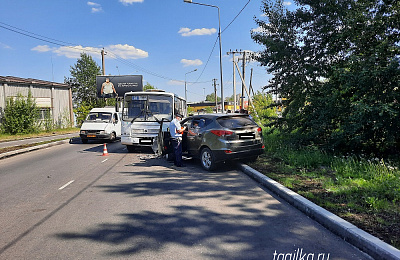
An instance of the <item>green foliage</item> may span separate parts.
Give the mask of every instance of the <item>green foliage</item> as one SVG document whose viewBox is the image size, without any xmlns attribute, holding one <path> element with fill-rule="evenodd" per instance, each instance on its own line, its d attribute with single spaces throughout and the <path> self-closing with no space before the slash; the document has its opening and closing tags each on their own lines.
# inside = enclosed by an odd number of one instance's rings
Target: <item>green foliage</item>
<svg viewBox="0 0 400 260">
<path fill-rule="evenodd" d="M 259 61 L 273 77 L 266 88 L 275 91 L 282 99 L 284 110 L 282 117 L 275 121 L 282 132 L 295 133 L 297 143 L 303 145 L 316 145 L 331 151 L 374 154 L 384 155 L 399 151 L 400 143 L 400 119 L 400 65 L 400 36 L 399 32 L 400 6 L 399 1 L 363 0 L 346 0 L 342 1 L 320 0 L 296 0 L 299 7 L 296 11 L 288 11 L 281 0 L 265 0 L 262 5 L 266 20 L 255 20 L 263 30 L 252 34 L 254 41 L 265 46 Z"/>
<path fill-rule="evenodd" d="M 194 112 L 194 108 L 189 106 L 188 105 L 187 110 L 188 115 L 191 114 L 195 113 Z"/>
<path fill-rule="evenodd" d="M 215 93 L 213 93 L 206 96 L 206 101 L 213 102 L 215 102 Z M 217 101 L 220 102 L 221 100 L 221 98 L 219 97 L 217 97 Z"/>
<path fill-rule="evenodd" d="M 205 110 L 206 113 L 213 113 L 214 112 L 212 108 L 213 107 L 206 107 Z"/>
<path fill-rule="evenodd" d="M 146 83 L 146 84 L 143 88 L 144 91 L 152 89 L 156 89 L 154 86 L 149 83 Z"/>
<path fill-rule="evenodd" d="M 31 91 L 29 92 L 27 97 L 21 96 L 23 95 L 19 93 L 15 99 L 12 97 L 8 98 L 4 112 L 3 120 L 1 125 L 3 133 L 14 134 L 23 134 L 32 133 L 37 130 L 36 125 L 39 113 L 35 101 L 32 97 Z"/>
<path fill-rule="evenodd" d="M 253 97 L 252 101 L 255 109 L 256 110 L 254 111 L 253 107 L 249 106 L 249 111 L 257 121 L 257 117 L 255 115 L 255 111 L 257 112 L 258 119 L 260 120 L 262 125 L 266 125 L 270 123 L 271 119 L 275 118 L 277 117 L 276 110 L 275 108 L 270 106 L 275 103 L 274 102 L 271 95 L 263 92 L 257 91 L 257 92 Z"/>
<path fill-rule="evenodd" d="M 64 80 L 64 81 L 72 86 L 72 91 L 74 104 L 79 107 L 82 103 L 89 104 L 94 104 L 97 100 L 96 76 L 101 74 L 101 69 L 96 63 L 91 56 L 85 53 L 81 53 L 80 57 L 75 65 L 70 68 L 71 77 Z"/>
<path fill-rule="evenodd" d="M 386 161 L 377 158 L 371 159 L 360 158 L 355 156 L 343 157 L 337 157 L 315 149 L 307 148 L 298 149 L 292 146 L 288 145 L 287 140 L 276 130 L 271 134 L 264 134 L 264 142 L 267 154 L 282 161 L 287 173 L 282 177 L 282 182 L 287 182 L 288 179 L 294 179 L 295 175 L 299 175 L 314 179 L 318 178 L 325 190 L 331 193 L 333 197 L 345 198 L 350 207 L 354 209 L 367 211 L 372 210 L 376 212 L 380 210 L 392 210 L 393 206 L 398 208 L 400 200 L 400 171 L 397 166 L 399 161 Z"/>
</svg>

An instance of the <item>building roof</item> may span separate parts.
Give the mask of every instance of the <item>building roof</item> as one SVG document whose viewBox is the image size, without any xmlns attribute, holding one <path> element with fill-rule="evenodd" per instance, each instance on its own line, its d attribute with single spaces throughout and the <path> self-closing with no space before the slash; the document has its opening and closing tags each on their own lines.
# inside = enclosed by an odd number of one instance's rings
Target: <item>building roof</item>
<svg viewBox="0 0 400 260">
<path fill-rule="evenodd" d="M 40 80 L 36 79 L 26 78 L 22 78 L 11 76 L 0 76 L 0 84 L 12 84 L 12 83 L 16 84 L 31 85 L 42 86 L 51 87 L 70 88 L 69 84 L 53 82 Z"/>
</svg>

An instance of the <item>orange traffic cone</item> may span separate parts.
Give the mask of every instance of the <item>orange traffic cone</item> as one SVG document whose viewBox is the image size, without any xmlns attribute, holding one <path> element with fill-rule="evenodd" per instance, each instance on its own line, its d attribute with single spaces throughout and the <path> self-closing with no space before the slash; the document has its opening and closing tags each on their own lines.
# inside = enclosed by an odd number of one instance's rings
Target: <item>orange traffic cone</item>
<svg viewBox="0 0 400 260">
<path fill-rule="evenodd" d="M 108 156 L 108 151 L 107 150 L 106 143 L 104 143 L 103 154 L 102 156 Z"/>
</svg>

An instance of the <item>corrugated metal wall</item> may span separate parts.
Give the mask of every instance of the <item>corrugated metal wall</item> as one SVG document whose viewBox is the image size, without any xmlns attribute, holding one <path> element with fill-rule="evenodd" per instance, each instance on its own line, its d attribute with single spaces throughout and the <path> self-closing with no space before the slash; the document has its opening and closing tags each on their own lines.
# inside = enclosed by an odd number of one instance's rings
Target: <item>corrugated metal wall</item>
<svg viewBox="0 0 400 260">
<path fill-rule="evenodd" d="M 32 86 L 30 87 L 32 95 L 34 98 L 51 97 L 51 88 L 49 87 L 44 87 Z"/>
<path fill-rule="evenodd" d="M 65 123 L 65 120 L 69 120 L 70 115 L 69 104 L 69 89 L 64 89 L 54 88 L 53 93 L 53 117 L 55 122 L 60 126 Z"/>
<path fill-rule="evenodd" d="M 0 113 L 4 110 L 6 103 L 7 98 L 12 97 L 17 97 L 19 93 L 27 97 L 30 89 L 33 98 L 39 98 L 43 100 L 51 100 L 52 107 L 50 109 L 52 115 L 53 121 L 57 126 L 65 126 L 66 121 L 69 121 L 71 112 L 70 110 L 69 89 L 49 86 L 43 86 L 27 85 L 15 83 L 0 84 Z"/>
</svg>

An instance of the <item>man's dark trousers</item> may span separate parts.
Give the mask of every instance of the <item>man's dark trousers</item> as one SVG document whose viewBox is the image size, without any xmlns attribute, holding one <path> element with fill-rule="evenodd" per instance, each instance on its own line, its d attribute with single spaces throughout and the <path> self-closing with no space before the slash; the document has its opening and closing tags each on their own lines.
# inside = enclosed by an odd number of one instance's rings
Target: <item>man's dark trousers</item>
<svg viewBox="0 0 400 260">
<path fill-rule="evenodd" d="M 182 165 L 182 141 L 178 141 L 177 139 L 171 139 L 172 144 L 174 152 L 174 164 L 179 167 L 183 166 Z"/>
</svg>

